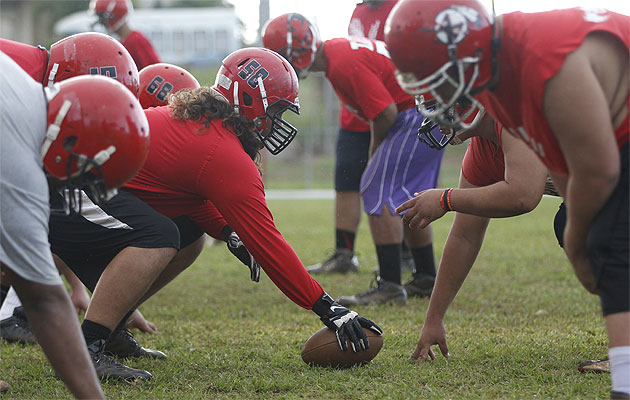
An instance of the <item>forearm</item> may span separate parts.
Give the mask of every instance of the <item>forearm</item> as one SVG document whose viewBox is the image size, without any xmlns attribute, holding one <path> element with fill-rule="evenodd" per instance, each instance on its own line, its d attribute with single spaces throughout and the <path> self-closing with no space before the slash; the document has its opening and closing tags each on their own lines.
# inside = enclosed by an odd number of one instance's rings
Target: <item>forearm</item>
<svg viewBox="0 0 630 400">
<path fill-rule="evenodd" d="M 371 130 L 371 140 L 370 149 L 372 154 L 385 139 L 390 129 L 393 124 L 378 124 L 374 121 L 370 124 Z"/>
<path fill-rule="evenodd" d="M 71 270 L 64 261 L 55 254 L 53 254 L 53 259 L 56 267 L 60 273 L 64 275 L 73 292 L 80 289 L 82 290 L 84 286 L 77 276 Z"/>
<path fill-rule="evenodd" d="M 444 248 L 442 258 L 427 313 L 427 321 L 442 321 L 448 308 L 464 282 L 480 250 L 489 220 L 484 218 L 461 214 L 457 214 Z"/>
<path fill-rule="evenodd" d="M 374 120 L 370 121 L 371 142 L 370 145 L 370 156 L 374 153 L 380 144 L 384 141 L 395 122 L 398 112 L 395 103 L 392 103 L 381 112 Z"/>
<path fill-rule="evenodd" d="M 539 203 L 542 193 L 543 183 L 534 182 L 540 189 L 531 189 L 524 186 L 514 186 L 504 180 L 488 186 L 475 188 L 455 189 L 451 192 L 451 205 L 454 211 L 467 214 L 488 218 L 497 218 L 514 216 L 526 213 L 532 210 Z"/>
</svg>

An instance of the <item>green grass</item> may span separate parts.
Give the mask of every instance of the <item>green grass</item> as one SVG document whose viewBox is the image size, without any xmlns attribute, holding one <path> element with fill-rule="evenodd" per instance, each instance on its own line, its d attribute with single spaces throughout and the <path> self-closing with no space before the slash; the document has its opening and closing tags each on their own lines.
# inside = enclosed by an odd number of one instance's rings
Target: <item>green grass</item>
<svg viewBox="0 0 630 400">
<path fill-rule="evenodd" d="M 576 369 L 577 362 L 606 355 L 606 338 L 597 298 L 586 293 L 580 286 L 553 235 L 552 220 L 559 200 L 546 198 L 534 212 L 520 217 L 492 221 L 478 261 L 449 311 L 446 322 L 451 359 L 440 357 L 421 366 L 409 361 L 429 302 L 413 298 L 407 306 L 381 305 L 356 308 L 359 313 L 374 320 L 384 328 L 384 347 L 372 363 L 345 371 L 309 367 L 300 360 L 300 347 L 322 324 L 315 315 L 292 304 L 264 275 L 258 285 L 249 281 L 249 272 L 220 244 L 207 248 L 197 262 L 141 308 L 145 316 L 159 325 L 159 335 L 136 334 L 141 344 L 167 352 L 168 361 L 131 360 L 128 364 L 154 373 L 153 381 L 139 385 L 103 383 L 106 396 L 113 399 L 443 399 L 553 399 L 606 398 L 609 392 L 609 375 L 580 374 Z M 306 265 L 322 261 L 333 247 L 333 202 L 329 200 L 297 201 L 276 200 L 269 202 L 278 227 Z M 25 399 L 70 398 L 37 346 L 25 347 L 0 343 L 0 378 L 13 385 L 6 398 Z M 347 276 L 325 276 L 318 280 L 334 298 L 367 289 L 376 260 L 365 218 L 356 239 L 361 273 Z M 448 215 L 434 224 L 436 256 L 438 260 L 453 215 Z"/>
</svg>

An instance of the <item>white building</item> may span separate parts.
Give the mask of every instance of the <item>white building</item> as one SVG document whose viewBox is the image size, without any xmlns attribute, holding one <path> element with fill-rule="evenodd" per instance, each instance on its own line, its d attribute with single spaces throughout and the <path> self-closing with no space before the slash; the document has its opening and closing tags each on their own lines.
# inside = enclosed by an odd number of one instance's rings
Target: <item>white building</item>
<svg viewBox="0 0 630 400">
<path fill-rule="evenodd" d="M 228 54 L 241 47 L 240 39 L 242 28 L 233 8 L 161 8 L 159 9 L 136 9 L 129 20 L 129 24 L 133 29 L 141 32 L 149 38 L 163 61 L 186 67 L 195 66 L 200 66 L 218 63 Z M 103 32 L 103 28 L 94 24 L 96 17 L 87 12 L 78 12 L 70 15 L 58 21 L 54 26 L 55 34 L 62 37 L 81 32 L 90 31 L 99 31 Z"/>
</svg>

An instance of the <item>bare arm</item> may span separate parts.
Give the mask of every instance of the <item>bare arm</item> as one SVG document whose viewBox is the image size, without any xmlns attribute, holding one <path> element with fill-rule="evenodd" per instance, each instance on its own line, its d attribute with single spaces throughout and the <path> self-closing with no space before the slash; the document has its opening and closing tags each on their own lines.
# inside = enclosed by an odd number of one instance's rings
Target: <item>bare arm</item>
<svg viewBox="0 0 630 400">
<path fill-rule="evenodd" d="M 502 145 L 505 161 L 505 173 L 504 180 L 488 186 L 480 187 L 468 186 L 453 190 L 451 194 L 451 204 L 454 211 L 489 218 L 509 217 L 526 213 L 534 209 L 542 197 L 547 174 L 547 170 L 533 152 L 521 141 L 506 133 L 502 135 L 503 141 Z M 440 205 L 440 199 L 443 189 L 432 189 L 423 192 L 414 198 L 407 201 L 397 208 L 396 213 L 407 211 L 403 217 L 403 222 L 413 229 L 417 227 L 423 228 L 434 220 L 443 216 L 445 212 Z"/>
<path fill-rule="evenodd" d="M 396 104 L 392 102 L 377 116 L 370 123 L 371 139 L 369 155 L 372 156 L 378 147 L 383 141 L 386 138 L 389 131 L 395 122 L 398 112 Z"/>
<path fill-rule="evenodd" d="M 564 248 L 580 281 L 590 293 L 595 291 L 595 283 L 586 252 L 586 239 L 589 228 L 594 218 L 611 194 L 617 183 L 620 171 L 619 153 L 614 135 L 609 104 L 606 94 L 589 58 L 590 43 L 586 41 L 579 49 L 568 56 L 560 71 L 547 84 L 543 102 L 545 115 L 565 157 L 569 172 L 564 193 L 568 211 L 567 222 L 564 238 Z"/>
<path fill-rule="evenodd" d="M 446 334 L 443 324 L 443 320 L 447 310 L 466 278 L 480 250 L 488 223 L 490 219 L 465 214 L 457 213 L 447 238 L 433 291 L 422 331 L 412 358 L 417 359 L 421 362 L 425 361 L 428 357 L 435 358 L 431 345 L 438 344 L 444 356 L 448 358 L 448 349 L 446 345 Z M 460 181 L 460 188 L 475 188 L 461 176 Z"/>
</svg>

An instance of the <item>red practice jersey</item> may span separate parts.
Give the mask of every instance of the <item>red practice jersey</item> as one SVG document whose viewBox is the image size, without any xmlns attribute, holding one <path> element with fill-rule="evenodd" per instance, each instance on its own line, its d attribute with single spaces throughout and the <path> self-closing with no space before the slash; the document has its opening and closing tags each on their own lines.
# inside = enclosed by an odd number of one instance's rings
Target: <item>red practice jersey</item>
<svg viewBox="0 0 630 400">
<path fill-rule="evenodd" d="M 126 49 L 127 49 L 137 65 L 138 70 L 140 70 L 146 66 L 161 62 L 161 61 L 154 48 L 146 36 L 138 31 L 133 31 L 121 42 Z"/>
<path fill-rule="evenodd" d="M 589 9 L 576 8 L 572 9 L 527 14 L 518 12 L 503 15 L 503 31 L 499 58 L 500 68 L 500 85 L 493 91 L 486 91 L 478 96 L 485 108 L 496 120 L 501 121 L 511 133 L 522 138 L 536 153 L 551 172 L 564 174 L 568 173 L 567 166 L 559 145 L 544 114 L 542 102 L 546 82 L 559 72 L 568 54 L 578 49 L 588 34 L 597 31 L 608 32 L 617 37 L 625 44 L 626 48 L 630 48 L 630 17 L 600 9 Z M 629 126 L 628 119 L 616 130 L 615 134 L 619 147 L 628 141 Z"/>
<path fill-rule="evenodd" d="M 374 40 L 384 41 L 384 28 L 386 19 L 397 0 L 387 0 L 372 7 L 365 3 L 361 3 L 356 6 L 352 15 L 348 29 L 349 36 L 364 37 Z M 370 130 L 369 126 L 363 121 L 358 118 L 351 112 L 347 108 L 342 106 L 340 113 L 340 125 L 342 129 L 358 132 Z"/>
<path fill-rule="evenodd" d="M 43 83 L 44 79 L 44 75 L 46 71 L 48 62 L 48 52 L 43 46 L 33 46 L 22 43 L 0 38 L 0 50 L 6 54 L 12 59 L 38 83 Z"/>
<path fill-rule="evenodd" d="M 462 164 L 462 173 L 465 179 L 470 183 L 478 187 L 488 186 L 505 180 L 505 164 L 501 141 L 501 133 L 502 127 L 499 123 L 495 122 L 494 127 L 499 143 L 498 145 L 488 139 L 480 137 L 472 137 L 469 145 L 466 151 Z"/>
<path fill-rule="evenodd" d="M 371 40 L 364 38 L 352 37 L 354 38 L 339 38 L 326 41 L 322 47 L 328 62 L 326 75 L 342 103 L 351 111 L 366 121 L 371 121 L 393 102 L 397 105 L 399 112 L 415 106 L 413 98 L 402 89 L 398 84 L 395 77 L 395 68 L 390 59 L 384 42 Z"/>
<path fill-rule="evenodd" d="M 277 229 L 266 203 L 263 183 L 256 165 L 245 152 L 238 138 L 223 126 L 221 120 L 213 120 L 207 130 L 199 123 L 171 119 L 168 106 L 145 109 L 150 126 L 151 136 L 150 153 L 142 170 L 125 188 L 161 213 L 171 218 L 186 215 L 213 237 L 218 237 L 226 223 L 232 227 L 270 278 L 286 296 L 302 307 L 310 309 L 323 293 L 321 286 L 310 276 L 293 250 Z"/>
</svg>

